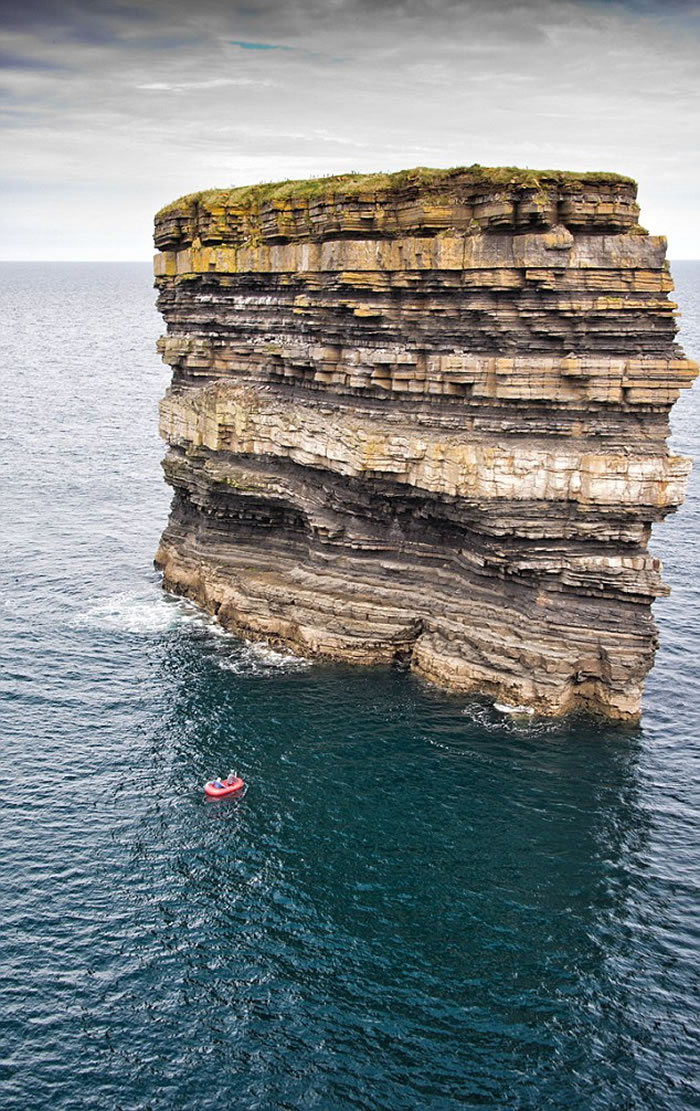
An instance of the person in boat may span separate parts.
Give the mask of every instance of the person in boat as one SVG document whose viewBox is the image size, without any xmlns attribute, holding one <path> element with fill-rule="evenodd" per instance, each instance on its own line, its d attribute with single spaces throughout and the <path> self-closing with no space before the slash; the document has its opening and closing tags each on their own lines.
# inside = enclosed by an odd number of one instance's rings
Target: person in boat
<svg viewBox="0 0 700 1111">
<path fill-rule="evenodd" d="M 213 786 L 218 789 L 224 789 L 226 785 L 220 778 L 218 778 L 214 781 Z"/>
<path fill-rule="evenodd" d="M 230 771 L 230 772 L 226 780 L 226 785 L 229 786 L 233 785 L 237 778 L 237 777 L 234 771 Z"/>
</svg>

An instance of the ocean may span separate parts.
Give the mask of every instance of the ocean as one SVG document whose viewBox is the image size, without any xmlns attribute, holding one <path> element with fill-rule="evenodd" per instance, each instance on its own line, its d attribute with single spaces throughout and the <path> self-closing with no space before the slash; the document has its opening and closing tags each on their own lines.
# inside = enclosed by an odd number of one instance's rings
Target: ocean
<svg viewBox="0 0 700 1111">
<path fill-rule="evenodd" d="M 153 348 L 160 329 L 148 263 L 0 264 L 1 441 L 0 690 L 0 1106 L 6 1111 L 41 1108 L 442 1109 L 682 1109 L 699 1107 L 700 817 L 700 467 L 691 477 L 686 504 L 653 533 L 673 595 L 654 606 L 662 644 L 646 688 L 642 724 L 630 730 L 582 720 L 526 725 L 505 719 L 484 700 L 449 696 L 401 673 L 306 662 L 233 639 L 189 604 L 164 595 L 151 563 L 171 499 L 161 475 L 156 405 L 169 379 Z M 700 356 L 700 262 L 674 264 L 685 351 Z M 674 411 L 672 445 L 683 454 L 698 453 L 700 394 L 685 392 Z M 207 801 L 202 783 L 232 768 L 245 778 L 242 798 Z"/>
</svg>

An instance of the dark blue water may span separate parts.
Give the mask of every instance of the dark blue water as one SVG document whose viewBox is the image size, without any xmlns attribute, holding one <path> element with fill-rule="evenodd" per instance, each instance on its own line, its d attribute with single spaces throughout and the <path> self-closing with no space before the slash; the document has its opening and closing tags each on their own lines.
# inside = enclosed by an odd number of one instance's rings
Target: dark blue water
<svg viewBox="0 0 700 1111">
<path fill-rule="evenodd" d="M 698 1071 L 700 646 L 700 470 L 692 477 L 687 504 L 655 534 L 674 595 L 656 607 L 663 645 L 648 683 L 642 728 L 627 733 L 579 722 L 527 729 L 506 722 L 486 704 L 443 695 L 402 674 L 305 664 L 232 640 L 182 602 L 162 597 L 151 561 L 170 501 L 160 476 L 156 405 L 168 379 L 152 350 L 159 327 L 147 264 L 4 264 L 0 270 L 0 357 L 2 364 L 0 734 L 0 1107 L 5 1108 L 435 1108 L 680 1109 L 700 1106 Z M 700 263 L 675 266 L 686 348 L 700 352 Z M 692 454 L 699 437 L 698 393 L 685 395 L 674 413 L 674 446 Z M 201 789 L 206 778 L 234 767 L 250 784 L 244 799 L 207 803 Z"/>
</svg>

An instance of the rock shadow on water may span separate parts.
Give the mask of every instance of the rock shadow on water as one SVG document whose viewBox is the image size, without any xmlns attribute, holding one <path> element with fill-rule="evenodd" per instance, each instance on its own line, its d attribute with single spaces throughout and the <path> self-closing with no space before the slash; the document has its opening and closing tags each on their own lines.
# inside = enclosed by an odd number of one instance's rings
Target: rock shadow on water
<svg viewBox="0 0 700 1111">
<path fill-rule="evenodd" d="M 181 1062 L 203 1083 L 202 1049 L 221 1072 L 222 1088 L 245 1099 L 297 1102 L 323 1090 L 347 1105 L 361 1105 L 370 1084 L 376 1106 L 408 1106 L 415 1096 L 457 1107 L 453 1085 L 460 1077 L 460 1101 L 494 1100 L 501 1105 L 621 1106 L 632 1092 L 671 1092 L 661 1050 L 650 1037 L 653 1023 L 668 1017 L 659 997 L 646 1015 L 637 1004 L 654 973 L 653 945 L 629 947 L 644 925 L 644 857 L 650 826 L 638 782 L 639 737 L 587 721 L 553 723 L 548 729 L 491 728 L 488 708 L 427 691 L 405 676 L 327 670 L 251 677 L 218 668 L 217 656 L 178 640 L 163 646 L 162 664 L 173 689 L 169 713 L 151 742 L 154 753 L 167 748 L 172 770 L 172 804 L 143 814 L 134 868 L 144 897 L 135 915 L 151 926 L 145 963 L 158 980 L 174 1035 L 184 1039 L 187 1024 L 178 1003 L 186 997 L 202 1023 L 189 1031 Z M 199 792 L 204 768 L 230 763 L 250 782 L 247 798 L 213 822 Z M 167 979 L 156 971 L 167 955 Z"/>
</svg>

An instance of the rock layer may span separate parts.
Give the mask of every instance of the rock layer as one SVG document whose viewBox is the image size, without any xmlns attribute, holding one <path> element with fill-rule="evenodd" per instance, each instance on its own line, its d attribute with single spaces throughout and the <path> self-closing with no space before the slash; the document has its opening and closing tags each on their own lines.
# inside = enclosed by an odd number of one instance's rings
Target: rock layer
<svg viewBox="0 0 700 1111">
<path fill-rule="evenodd" d="M 678 349 L 665 242 L 639 228 L 635 182 L 613 175 L 473 168 L 325 179 L 193 194 L 169 206 L 156 216 L 156 284 L 168 334 L 159 342 L 174 379 L 161 407 L 161 430 L 170 447 L 164 465 L 175 499 L 156 559 L 166 588 L 191 597 L 237 633 L 316 655 L 366 663 L 395 662 L 454 690 L 480 692 L 552 715 L 580 706 L 622 720 L 635 720 L 657 640 L 650 605 L 664 591 L 659 562 L 646 552 L 651 525 L 681 504 L 690 461 L 670 455 L 666 442 L 670 407 L 698 370 Z"/>
</svg>

